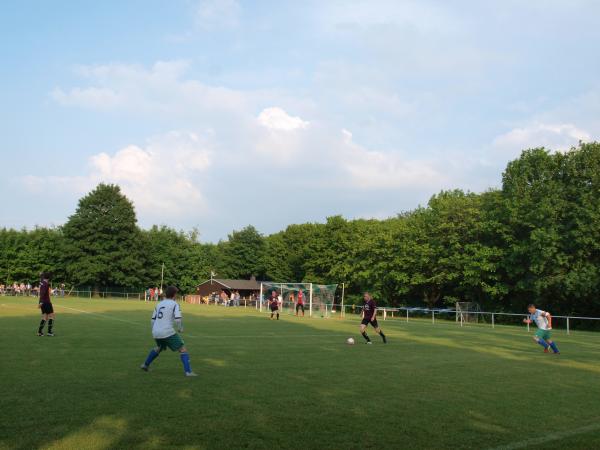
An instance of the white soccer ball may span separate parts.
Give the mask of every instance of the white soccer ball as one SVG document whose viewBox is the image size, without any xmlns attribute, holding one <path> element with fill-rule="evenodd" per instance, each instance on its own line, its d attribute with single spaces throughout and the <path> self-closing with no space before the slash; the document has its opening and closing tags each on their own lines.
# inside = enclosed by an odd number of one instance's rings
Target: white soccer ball
<svg viewBox="0 0 600 450">
<path fill-rule="evenodd" d="M 349 337 L 346 341 L 346 343 L 349 345 L 353 345 L 355 344 L 355 340 L 354 339 L 350 337 L 350 339 Z"/>
</svg>

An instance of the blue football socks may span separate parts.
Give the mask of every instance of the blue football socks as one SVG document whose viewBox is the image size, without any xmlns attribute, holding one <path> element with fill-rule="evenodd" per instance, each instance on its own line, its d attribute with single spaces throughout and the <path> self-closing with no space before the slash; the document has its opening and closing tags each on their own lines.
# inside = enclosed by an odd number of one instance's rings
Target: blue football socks
<svg viewBox="0 0 600 450">
<path fill-rule="evenodd" d="M 549 344 L 552 349 L 554 353 L 559 353 L 559 350 L 555 342 L 552 342 Z"/>
<path fill-rule="evenodd" d="M 188 353 L 186 352 L 180 354 L 180 357 L 186 373 L 190 373 L 191 371 L 190 358 Z"/>
<path fill-rule="evenodd" d="M 158 352 L 154 349 L 152 349 L 149 354 L 144 364 L 147 367 L 149 367 L 152 362 L 155 359 L 159 356 L 159 352 Z"/>
<path fill-rule="evenodd" d="M 544 339 L 540 339 L 537 341 L 539 345 L 540 345 L 546 349 L 547 349 L 549 345 L 548 345 Z"/>
</svg>

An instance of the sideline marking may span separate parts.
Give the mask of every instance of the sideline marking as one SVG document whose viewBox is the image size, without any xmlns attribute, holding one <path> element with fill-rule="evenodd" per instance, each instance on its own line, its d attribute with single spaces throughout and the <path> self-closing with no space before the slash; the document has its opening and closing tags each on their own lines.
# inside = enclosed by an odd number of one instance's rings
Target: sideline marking
<svg viewBox="0 0 600 450">
<path fill-rule="evenodd" d="M 107 315 L 91 311 L 87 311 L 74 308 L 61 305 L 53 305 L 58 307 L 67 309 L 86 314 L 99 316 L 105 318 L 113 320 L 140 326 L 144 326 L 141 323 L 137 322 L 130 321 L 125 319 L 122 319 Z"/>
<path fill-rule="evenodd" d="M 304 337 L 341 337 L 346 336 L 345 334 L 335 335 L 325 333 L 319 334 L 309 334 L 287 335 L 272 335 L 270 334 L 262 335 L 203 335 L 199 336 L 190 334 L 185 332 L 181 333 L 184 337 L 199 338 L 211 338 L 215 339 L 228 338 L 272 338 L 286 338 L 293 337 L 291 338 Z M 127 320 L 91 311 L 87 311 L 61 305 L 55 305 L 55 306 L 94 316 L 99 316 L 103 318 L 140 326 L 145 326 L 141 323 Z"/>
<path fill-rule="evenodd" d="M 595 423 L 582 427 L 570 430 L 548 434 L 537 438 L 533 438 L 511 444 L 492 448 L 491 450 L 514 450 L 531 447 L 546 443 L 589 432 L 599 430 L 600 428 L 600 423 L 596 422 Z"/>
</svg>

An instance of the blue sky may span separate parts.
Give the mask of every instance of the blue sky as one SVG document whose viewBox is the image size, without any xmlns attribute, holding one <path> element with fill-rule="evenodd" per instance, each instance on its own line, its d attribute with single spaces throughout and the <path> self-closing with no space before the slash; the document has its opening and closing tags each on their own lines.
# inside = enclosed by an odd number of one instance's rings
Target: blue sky
<svg viewBox="0 0 600 450">
<path fill-rule="evenodd" d="M 276 232 L 291 223 L 324 220 L 326 216 L 385 217 L 417 207 L 441 189 L 459 188 L 476 191 L 499 186 L 502 169 L 525 148 L 544 146 L 559 151 L 600 136 L 600 27 L 600 3 L 593 1 L 304 1 L 183 0 L 166 2 L 149 0 L 124 2 L 3 2 L 0 6 L 0 150 L 2 157 L 0 226 L 61 225 L 75 209 L 77 199 L 101 181 L 118 183 L 135 204 L 141 226 L 163 223 L 179 229 L 199 228 L 203 240 L 215 241 L 250 223 L 264 233 Z"/>
</svg>

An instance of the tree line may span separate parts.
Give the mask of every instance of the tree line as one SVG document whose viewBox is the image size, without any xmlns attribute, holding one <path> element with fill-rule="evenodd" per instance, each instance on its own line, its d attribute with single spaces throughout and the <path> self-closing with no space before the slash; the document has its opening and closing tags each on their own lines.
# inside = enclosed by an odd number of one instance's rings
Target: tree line
<svg viewBox="0 0 600 450">
<path fill-rule="evenodd" d="M 262 280 L 326 283 L 345 283 L 350 303 L 365 290 L 371 290 L 383 304 L 440 306 L 458 301 L 476 301 L 484 307 L 500 311 L 521 310 L 526 303 L 534 302 L 559 314 L 599 314 L 600 307 L 600 143 L 583 143 L 567 152 L 552 152 L 542 148 L 527 150 L 508 164 L 502 176 L 502 187 L 481 193 L 464 192 L 460 190 L 443 191 L 433 196 L 426 205 L 385 220 L 366 219 L 348 220 L 340 216 L 328 217 L 325 223 L 294 224 L 277 233 L 263 236 L 252 225 L 231 233 L 228 238 L 215 244 L 200 242 L 198 231 L 182 232 L 162 225 L 142 230 L 137 224 L 134 207 L 116 185 L 101 184 L 79 201 L 76 211 L 62 227 L 26 230 L 0 229 L 0 283 L 36 281 L 41 271 L 52 271 L 55 282 L 94 289 L 139 289 L 159 283 L 163 261 L 165 265 L 165 283 L 178 285 L 184 292 L 193 292 L 197 284 L 209 278 L 212 270 L 220 278 L 248 278 L 253 275 Z"/>
</svg>

